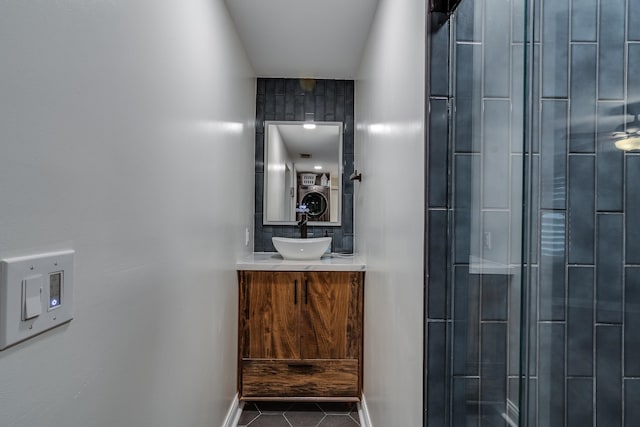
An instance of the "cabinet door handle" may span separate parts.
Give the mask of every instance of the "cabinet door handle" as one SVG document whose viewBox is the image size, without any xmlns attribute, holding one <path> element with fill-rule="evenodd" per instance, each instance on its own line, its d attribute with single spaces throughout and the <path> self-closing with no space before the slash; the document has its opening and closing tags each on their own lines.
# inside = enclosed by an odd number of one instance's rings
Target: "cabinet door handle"
<svg viewBox="0 0 640 427">
<path fill-rule="evenodd" d="M 288 365 L 289 368 L 310 369 L 313 368 L 313 365 L 309 364 L 293 363 L 289 364 Z"/>
<path fill-rule="evenodd" d="M 294 280 L 294 305 L 297 305 L 297 280 Z"/>
<path fill-rule="evenodd" d="M 305 280 L 305 304 L 308 304 L 308 280 Z"/>
</svg>

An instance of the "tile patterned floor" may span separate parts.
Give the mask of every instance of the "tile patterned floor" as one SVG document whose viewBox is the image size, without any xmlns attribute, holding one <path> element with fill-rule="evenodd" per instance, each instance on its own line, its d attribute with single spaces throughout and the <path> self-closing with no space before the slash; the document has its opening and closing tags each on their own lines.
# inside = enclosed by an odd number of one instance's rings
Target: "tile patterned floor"
<svg viewBox="0 0 640 427">
<path fill-rule="evenodd" d="M 275 402 L 246 402 L 237 427 L 356 427 L 360 426 L 356 403 L 297 403 Z"/>
</svg>

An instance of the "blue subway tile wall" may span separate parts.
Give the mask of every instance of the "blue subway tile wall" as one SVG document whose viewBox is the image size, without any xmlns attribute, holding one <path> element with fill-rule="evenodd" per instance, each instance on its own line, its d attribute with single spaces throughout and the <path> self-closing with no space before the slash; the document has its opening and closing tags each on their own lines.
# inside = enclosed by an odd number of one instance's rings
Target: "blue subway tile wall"
<svg viewBox="0 0 640 427">
<path fill-rule="evenodd" d="M 483 322 L 481 326 L 481 360 L 480 373 L 481 383 L 480 387 L 481 417 L 484 425 L 499 425 L 505 421 L 502 414 L 506 412 L 507 378 L 505 375 L 507 364 L 507 354 L 506 343 L 507 325 L 503 322 Z"/>
<path fill-rule="evenodd" d="M 482 106 L 481 91 L 482 61 L 482 50 L 480 45 L 474 44 L 457 44 L 455 48 L 456 52 L 456 68 L 460 70 L 455 77 L 455 97 L 456 101 L 455 108 L 455 124 L 454 128 L 456 144 L 455 146 L 456 152 L 477 152 L 480 145 L 481 131 L 481 110 Z"/>
<path fill-rule="evenodd" d="M 619 100 L 624 99 L 625 23 L 626 0 L 608 0 L 600 2 L 599 23 L 599 35 L 598 39 L 599 45 L 598 72 L 598 98 L 602 100 L 607 99 Z"/>
<path fill-rule="evenodd" d="M 618 124 L 610 122 L 610 116 L 624 117 L 624 103 L 620 102 L 599 102 L 597 122 L 598 133 L 596 158 L 597 178 L 596 198 L 598 212 L 622 212 L 623 208 L 624 153 L 616 148 L 609 140 L 609 136 L 614 131 Z"/>
<path fill-rule="evenodd" d="M 447 358 L 448 353 L 447 336 L 449 329 L 446 322 L 442 321 L 428 321 L 426 327 L 429 344 L 429 356 L 426 361 L 425 384 L 427 399 L 425 403 L 425 407 L 427 414 L 427 425 L 432 426 L 445 426 L 448 416 L 450 379 L 447 370 L 448 363 Z"/>
<path fill-rule="evenodd" d="M 640 153 L 619 151 L 612 143 L 612 133 L 623 128 L 637 115 L 640 90 L 640 0 L 537 0 L 529 1 L 533 42 L 524 58 L 524 0 L 463 0 L 450 21 L 430 33 L 429 119 L 428 146 L 428 230 L 427 291 L 435 293 L 426 314 L 435 341 L 428 335 L 424 346 L 429 366 L 447 370 L 446 376 L 438 372 L 432 382 L 427 372 L 426 406 L 428 426 L 506 425 L 495 413 L 517 397 L 520 277 L 503 278 L 473 268 L 472 255 L 481 254 L 496 262 L 517 266 L 523 258 L 531 263 L 527 293 L 529 401 L 526 410 L 530 426 L 596 425 L 635 426 L 640 415 L 640 337 L 640 231 Z M 523 257 L 517 230 L 523 216 L 516 208 L 522 203 L 521 184 L 531 191 L 525 209 L 530 213 L 530 245 Z M 522 156 L 522 127 L 530 123 L 530 146 Z M 527 96 L 523 97 L 521 80 L 524 67 L 531 71 Z M 521 112 L 526 100 L 531 107 L 525 121 Z"/>
<path fill-rule="evenodd" d="M 455 310 L 453 316 L 454 323 L 453 338 L 456 351 L 452 353 L 453 361 L 453 374 L 457 376 L 479 376 L 479 361 L 480 319 L 479 315 L 480 305 L 480 276 L 469 274 L 469 266 L 456 266 L 454 272 L 454 302 Z"/>
<path fill-rule="evenodd" d="M 509 247 L 510 241 L 509 236 L 510 216 L 510 212 L 503 210 L 487 210 L 482 211 L 482 232 L 485 238 L 482 243 L 480 252 L 474 252 L 475 254 L 480 253 L 483 260 L 490 262 L 495 262 L 504 265 L 509 265 Z"/>
<path fill-rule="evenodd" d="M 596 377 L 595 398 L 596 426 L 622 426 L 622 386 L 623 382 L 622 375 L 622 328 L 618 325 L 596 325 Z"/>
<path fill-rule="evenodd" d="M 432 14 L 430 18 L 430 27 L 434 29 L 438 27 L 438 31 L 434 30 L 430 33 L 430 53 L 432 58 L 438 58 L 438 60 L 429 62 L 430 66 L 428 75 L 430 91 L 430 98 L 439 97 L 448 97 L 450 93 L 449 74 L 450 49 L 449 44 L 450 23 L 447 21 L 440 27 L 439 22 L 441 14 Z M 463 2 L 467 4 L 472 2 Z"/>
<path fill-rule="evenodd" d="M 563 426 L 565 406 L 565 349 L 564 345 L 565 335 L 565 324 L 559 322 L 539 323 L 538 364 L 538 426 Z"/>
<path fill-rule="evenodd" d="M 541 32 L 542 46 L 542 98 L 568 98 L 568 83 L 569 79 L 568 72 L 570 46 L 569 41 L 569 0 L 538 0 L 542 6 L 542 28 Z"/>
<path fill-rule="evenodd" d="M 529 321 L 528 328 L 529 339 L 527 344 L 529 349 L 536 349 L 538 342 L 538 327 L 540 318 L 538 309 L 539 281 L 539 268 L 534 265 L 531 269 L 531 275 L 530 286 L 527 291 L 529 299 L 529 305 L 528 309 Z M 536 351 L 530 351 L 528 355 L 529 359 L 528 373 L 531 378 L 537 378 L 538 366 L 538 356 Z"/>
<path fill-rule="evenodd" d="M 570 155 L 569 160 L 569 175 L 568 228 L 568 263 L 573 264 L 594 264 L 595 230 L 595 156 L 587 155 Z"/>
<path fill-rule="evenodd" d="M 567 413 L 566 426 L 584 426 L 593 425 L 593 416 L 594 412 L 593 401 L 593 380 L 590 378 L 567 378 Z"/>
<path fill-rule="evenodd" d="M 482 9 L 482 7 L 486 0 L 482 0 L 478 1 L 462 1 L 459 5 L 456 11 L 456 24 L 455 28 L 456 34 L 456 41 L 469 42 L 482 42 L 482 31 L 478 31 L 482 28 L 482 18 L 483 14 L 477 12 Z"/>
<path fill-rule="evenodd" d="M 457 264 L 463 264 L 468 263 L 470 254 L 479 252 L 478 245 L 471 242 L 471 220 L 472 196 L 480 191 L 480 181 L 472 179 L 472 169 L 479 167 L 480 160 L 478 155 L 473 154 L 456 153 L 453 161 L 454 165 L 453 200 L 454 205 L 453 214 L 455 226 L 453 230 L 454 256 L 454 262 Z"/>
<path fill-rule="evenodd" d="M 640 41 L 640 0 L 628 0 L 627 31 L 627 40 L 632 41 Z"/>
<path fill-rule="evenodd" d="M 429 279 L 426 289 L 425 314 L 425 349 L 424 396 L 425 424 L 432 426 L 444 426 L 450 424 L 450 391 L 452 386 L 449 372 L 451 368 L 448 355 L 451 339 L 451 329 L 448 325 L 447 305 L 449 282 L 454 276 L 464 279 L 468 274 L 468 270 L 449 275 L 447 270 L 451 264 L 451 247 L 469 248 L 465 240 L 453 243 L 449 229 L 450 218 L 453 214 L 450 208 L 450 173 L 456 173 L 455 164 L 449 160 L 451 155 L 449 127 L 450 113 L 450 62 L 452 58 L 450 42 L 451 22 L 442 14 L 432 14 L 429 18 L 429 53 L 434 60 L 429 61 L 428 100 L 430 104 L 428 122 L 427 165 L 437 161 L 445 161 L 447 166 L 433 167 L 428 166 L 427 189 L 427 231 L 426 262 Z M 473 328 L 478 317 L 476 308 L 472 305 L 458 313 L 459 319 L 453 320 L 464 328 Z M 468 398 L 477 398 L 477 393 L 471 393 L 460 389 L 461 385 L 457 385 L 455 395 L 459 396 L 458 403 L 464 407 Z M 473 356 L 469 356 L 470 360 L 456 359 L 456 369 L 463 373 L 474 366 Z M 465 157 L 460 163 L 459 171 L 465 171 L 470 164 L 470 159 Z M 470 351 L 477 353 L 478 339 L 470 343 Z M 463 1 L 462 7 L 469 7 L 469 2 Z M 464 210 L 457 215 L 468 217 Z M 467 299 L 460 288 L 458 294 Z M 478 288 L 469 288 L 468 293 Z M 468 17 L 473 18 L 472 12 Z"/>
<path fill-rule="evenodd" d="M 494 274 L 481 274 L 482 289 L 481 294 L 481 321 L 508 321 L 508 304 L 509 288 L 511 284 L 509 280 L 509 276 Z"/>
<path fill-rule="evenodd" d="M 264 122 L 268 120 L 287 121 L 304 121 L 310 114 L 315 121 L 342 121 L 344 126 L 343 145 L 343 170 L 342 179 L 343 185 L 341 226 L 309 226 L 308 232 L 312 236 L 320 237 L 326 233 L 333 238 L 332 243 L 334 252 L 353 253 L 353 182 L 348 179 L 353 171 L 354 149 L 354 80 L 330 80 L 318 79 L 304 83 L 301 79 L 279 78 L 257 78 L 256 108 L 255 173 L 255 197 L 254 250 L 258 252 L 275 252 L 271 237 L 293 237 L 298 235 L 297 227 L 293 225 L 263 225 L 264 153 Z"/>
<path fill-rule="evenodd" d="M 576 42 L 596 42 L 597 33 L 598 0 L 573 0 L 571 15 L 571 41 Z"/>
<path fill-rule="evenodd" d="M 536 378 L 532 378 L 527 381 L 527 385 L 529 390 L 528 409 L 528 414 L 524 414 L 524 419 L 528 422 L 527 426 L 538 426 L 538 409 L 537 392 L 538 382 Z"/>
<path fill-rule="evenodd" d="M 479 378 L 456 377 L 453 381 L 453 391 L 452 422 L 452 426 L 477 426 L 480 420 L 480 399 Z"/>
<path fill-rule="evenodd" d="M 596 244 L 597 248 L 596 265 L 597 276 L 596 281 L 596 322 L 601 323 L 623 323 L 623 271 L 624 267 L 622 262 L 623 256 L 623 214 L 597 214 L 597 229 Z"/>
<path fill-rule="evenodd" d="M 524 104 L 524 94 L 522 88 L 522 77 L 519 71 L 524 69 L 524 63 L 525 59 L 524 52 L 524 46 L 521 44 L 511 44 L 511 50 L 512 64 L 510 73 L 511 75 L 510 107 L 511 113 L 510 117 L 512 153 L 521 153 L 523 149 L 522 142 L 522 131 L 524 128 L 524 117 L 522 113 L 522 107 Z"/>
<path fill-rule="evenodd" d="M 626 160 L 625 197 L 626 201 L 625 230 L 625 240 L 626 244 L 625 259 L 626 264 L 640 265 L 640 221 L 636 220 L 640 217 L 640 184 L 640 156 L 627 156 Z"/>
<path fill-rule="evenodd" d="M 510 180 L 511 184 L 511 201 L 521 200 L 521 196 L 524 179 L 524 167 L 522 154 L 514 153 L 511 159 L 511 165 L 512 169 L 511 173 L 512 179 Z M 508 264 L 513 265 L 518 264 L 522 261 L 521 233 L 513 232 L 510 235 L 510 250 L 508 260 Z M 522 209 L 514 209 L 509 210 L 511 224 L 510 225 L 510 230 L 520 230 L 523 219 L 523 214 Z"/>
<path fill-rule="evenodd" d="M 538 315 L 540 321 L 563 321 L 565 317 L 565 275 L 566 215 L 564 211 L 542 211 L 540 216 L 539 275 L 539 298 Z"/>
<path fill-rule="evenodd" d="M 593 153 L 595 148 L 595 113 L 596 109 L 597 65 L 597 44 L 571 44 L 571 85 L 570 96 L 571 102 L 570 125 L 570 151 L 574 153 Z"/>
<path fill-rule="evenodd" d="M 535 106 L 541 102 L 541 91 L 540 87 L 542 79 L 541 64 L 541 43 L 535 43 L 533 47 L 533 54 L 527 55 L 527 61 L 525 64 L 527 68 L 532 70 L 532 74 L 529 78 L 531 79 L 531 84 L 530 103 Z M 541 130 L 545 128 L 541 123 L 548 124 L 546 121 L 542 121 L 540 116 L 541 108 L 532 108 L 530 114 L 529 120 L 532 125 L 530 139 L 531 151 L 534 153 L 540 153 L 540 148 Z M 522 76 L 518 73 L 519 78 Z"/>
<path fill-rule="evenodd" d="M 590 377 L 593 372 L 593 359 L 592 350 L 594 346 L 593 336 L 594 332 L 593 328 L 594 322 L 593 316 L 594 292 L 594 268 L 590 266 L 582 267 L 569 267 L 568 272 L 567 330 L 567 376 Z"/>
<path fill-rule="evenodd" d="M 541 209 L 566 209 L 567 178 L 566 173 L 567 139 L 567 130 L 566 126 L 568 113 L 568 102 L 564 100 L 542 100 L 540 109 L 542 121 L 545 125 L 541 131 L 540 157 L 542 170 L 540 172 L 540 188 L 541 192 L 540 205 Z"/>
<path fill-rule="evenodd" d="M 448 138 L 449 140 L 448 127 L 449 106 L 447 99 L 432 99 L 430 102 L 430 109 L 432 120 L 432 124 L 429 130 L 429 139 L 431 143 L 429 146 L 429 159 L 428 168 L 430 172 L 429 177 L 428 202 L 430 207 L 446 208 L 447 204 L 448 190 Z"/>
<path fill-rule="evenodd" d="M 484 80 L 484 97 L 508 98 L 510 94 L 510 53 L 511 48 L 510 29 L 511 22 L 510 17 L 510 4 L 511 0 L 485 0 L 484 9 L 485 30 L 484 39 L 484 70 L 483 74 Z"/>
<path fill-rule="evenodd" d="M 640 378 L 624 379 L 624 411 L 625 427 L 631 427 L 635 425 L 640 418 L 640 405 L 637 404 L 637 398 L 640 394 Z"/>
<path fill-rule="evenodd" d="M 428 221 L 430 228 L 430 233 L 428 253 L 428 263 L 431 267 L 430 274 L 433 279 L 433 283 L 428 290 L 427 309 L 430 314 L 430 318 L 435 319 L 443 320 L 448 318 L 448 304 L 447 289 L 446 285 L 447 281 L 447 271 L 448 259 L 447 261 L 448 213 L 446 210 L 438 210 L 432 209 L 428 211 Z"/>
<path fill-rule="evenodd" d="M 508 209 L 510 196 L 509 185 L 509 180 L 505 179 L 510 174 L 510 147 L 511 149 L 509 124 L 510 112 L 510 100 L 502 100 L 488 99 L 484 101 L 483 130 L 482 137 L 483 145 L 482 156 L 483 162 L 482 167 L 484 172 L 483 177 L 483 207 Z"/>
<path fill-rule="evenodd" d="M 634 72 L 627 72 L 627 99 L 637 100 L 640 95 L 640 73 Z M 627 70 L 636 70 L 640 69 L 640 43 L 628 43 L 628 61 Z M 640 16 L 640 6 L 638 11 Z"/>
<path fill-rule="evenodd" d="M 625 270 L 625 299 L 624 322 L 624 360 L 625 358 L 624 372 L 626 377 L 636 377 L 640 378 L 640 348 L 640 335 L 637 330 L 640 326 L 640 267 L 627 267 Z"/>
<path fill-rule="evenodd" d="M 523 43 L 525 30 L 525 2 L 511 2 L 511 19 L 512 23 L 511 28 L 511 41 L 518 44 Z"/>
</svg>

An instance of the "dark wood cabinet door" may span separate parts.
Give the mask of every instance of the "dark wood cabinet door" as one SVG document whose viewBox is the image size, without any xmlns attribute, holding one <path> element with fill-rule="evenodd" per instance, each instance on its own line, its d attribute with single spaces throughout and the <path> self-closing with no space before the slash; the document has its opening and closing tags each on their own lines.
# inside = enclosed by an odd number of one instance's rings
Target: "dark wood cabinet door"
<svg viewBox="0 0 640 427">
<path fill-rule="evenodd" d="M 289 272 L 256 272 L 244 272 L 244 282 L 240 289 L 240 308 L 241 324 L 240 337 L 242 341 L 242 357 L 253 359 L 300 359 L 300 343 L 299 328 L 301 300 L 300 290 L 301 274 Z"/>
<path fill-rule="evenodd" d="M 306 359 L 359 359 L 362 333 L 360 315 L 362 311 L 361 274 L 356 272 L 312 272 L 305 274 L 301 286 L 302 301 L 301 324 L 301 358 Z"/>
</svg>

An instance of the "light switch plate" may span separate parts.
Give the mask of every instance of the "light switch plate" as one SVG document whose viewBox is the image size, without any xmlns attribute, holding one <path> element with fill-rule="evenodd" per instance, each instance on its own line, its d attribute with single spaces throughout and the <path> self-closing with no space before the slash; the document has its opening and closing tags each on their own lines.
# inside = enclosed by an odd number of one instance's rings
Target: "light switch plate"
<svg viewBox="0 0 640 427">
<path fill-rule="evenodd" d="M 75 252 L 71 250 L 56 252 L 46 253 L 0 260 L 0 350 L 72 320 L 73 292 L 73 261 Z M 36 298 L 36 290 L 41 293 Z"/>
</svg>

